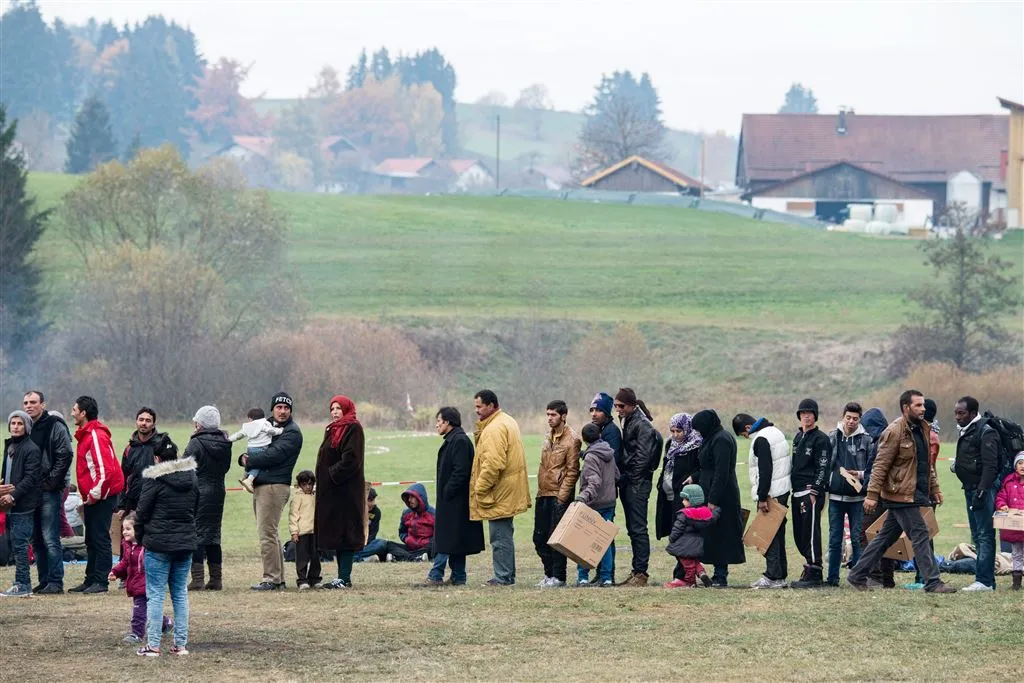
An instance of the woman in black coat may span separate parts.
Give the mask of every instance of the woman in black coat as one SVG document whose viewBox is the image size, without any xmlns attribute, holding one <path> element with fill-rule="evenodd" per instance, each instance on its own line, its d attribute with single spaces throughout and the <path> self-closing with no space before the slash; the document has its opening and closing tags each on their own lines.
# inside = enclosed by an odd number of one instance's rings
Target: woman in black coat
<svg viewBox="0 0 1024 683">
<path fill-rule="evenodd" d="M 347 397 L 338 395 L 332 398 L 330 404 L 332 422 L 328 425 L 319 451 L 315 470 L 317 487 L 314 512 L 314 531 L 318 550 L 336 550 L 339 577 L 323 587 L 327 589 L 340 589 L 352 587 L 351 574 L 355 551 L 361 550 L 366 542 L 366 491 L 364 473 L 365 437 L 363 429 L 356 416 L 356 405 Z"/>
<path fill-rule="evenodd" d="M 436 429 L 444 439 L 438 453 L 436 476 L 436 502 L 434 542 L 435 559 L 426 581 L 427 585 L 439 585 L 443 583 L 446 564 L 451 568 L 450 584 L 463 586 L 466 582 L 466 556 L 484 551 L 483 525 L 481 521 L 471 521 L 469 513 L 469 485 L 474 455 L 473 445 L 461 426 L 461 417 L 458 410 L 452 407 L 444 407 L 438 411 Z"/>
<path fill-rule="evenodd" d="M 655 523 L 656 539 L 661 539 L 670 535 L 681 505 L 680 495 L 683 486 L 696 480 L 699 469 L 699 454 L 703 441 L 702 437 L 692 426 L 692 417 L 687 413 L 679 413 L 672 416 L 669 423 L 671 437 L 665 444 L 663 466 L 657 485 L 657 497 Z M 668 478 L 669 485 L 665 486 Z"/>
<path fill-rule="evenodd" d="M 195 430 L 183 452 L 183 458 L 192 458 L 196 461 L 199 497 L 196 519 L 197 544 L 191 569 L 191 581 L 188 590 L 222 590 L 222 565 L 221 532 L 225 495 L 224 479 L 231 466 L 231 443 L 220 429 L 220 414 L 215 406 L 204 406 L 198 410 L 193 419 Z M 204 585 L 204 559 L 209 565 L 210 581 Z"/>
<path fill-rule="evenodd" d="M 737 449 L 734 437 L 722 428 L 720 418 L 714 410 L 703 410 L 694 415 L 692 426 L 702 435 L 703 443 L 699 456 L 699 485 L 703 488 L 709 508 L 720 510 L 718 522 L 707 531 L 702 562 L 715 566 L 711 584 L 716 587 L 727 586 L 728 564 L 745 564 L 745 554 L 742 539 L 744 529 L 740 505 L 740 494 L 736 475 Z"/>
</svg>

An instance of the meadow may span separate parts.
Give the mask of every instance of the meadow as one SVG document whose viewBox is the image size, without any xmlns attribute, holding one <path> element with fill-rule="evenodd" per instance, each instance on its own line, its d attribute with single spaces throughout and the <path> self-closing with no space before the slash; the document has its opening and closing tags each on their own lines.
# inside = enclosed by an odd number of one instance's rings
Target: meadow
<svg viewBox="0 0 1024 683">
<path fill-rule="evenodd" d="M 531 542 L 532 510 L 516 519 L 518 585 L 505 590 L 481 587 L 490 574 L 490 551 L 470 558 L 467 588 L 419 588 L 428 566 L 420 563 L 356 564 L 352 591 L 296 593 L 293 564 L 286 564 L 287 591 L 256 595 L 247 589 L 261 574 L 250 496 L 240 490 L 228 492 L 224 523 L 225 591 L 191 594 L 191 657 L 141 660 L 120 639 L 128 624 L 130 601 L 118 593 L 0 601 L 0 661 L 4 662 L 3 680 L 44 681 L 67 675 L 70 666 L 90 680 L 176 681 L 217 679 L 306 680 L 639 680 L 696 678 L 700 680 L 939 680 L 963 677 L 1019 681 L 1024 668 L 1017 654 L 1024 621 L 1024 598 L 1007 590 L 1008 577 L 1000 577 L 997 593 L 934 596 L 904 589 L 860 594 L 847 586 L 819 591 L 677 590 L 642 588 L 538 590 L 532 586 L 543 576 Z M 432 434 L 369 433 L 365 472 L 373 482 L 433 478 L 438 437 Z M 945 461 L 938 468 L 947 503 L 940 508 L 936 553 L 943 554 L 968 537 L 962 495 Z M 402 486 L 380 486 L 381 536 L 396 539 Z M 746 564 L 731 567 L 730 582 L 740 588 L 759 576 L 764 560 L 748 551 Z M 664 551 L 665 541 L 652 542 L 652 584 L 669 579 L 673 560 Z M 305 442 L 298 468 L 312 468 L 321 436 L 320 426 L 304 422 Z M 624 527 L 617 538 L 617 579 L 625 578 L 631 558 Z M 749 503 L 745 442 L 740 442 L 738 476 L 744 500 Z M 527 436 L 529 471 L 536 472 L 541 439 Z M 188 427 L 175 425 L 169 430 L 178 444 L 187 443 Z M 84 566 L 68 565 L 67 585 L 78 582 Z M 802 562 L 788 539 L 791 576 Z M 116 425 L 115 443 L 125 444 L 131 427 Z M 974 579 L 964 575 L 944 577 L 959 588 Z M 226 478 L 230 487 L 242 473 L 236 466 Z M 950 457 L 954 446 L 944 442 L 940 458 Z M 10 581 L 14 568 L 2 568 L 0 580 Z M 913 574 L 897 574 L 898 584 L 913 581 Z M 325 577 L 334 577 L 334 565 L 325 565 Z"/>
</svg>

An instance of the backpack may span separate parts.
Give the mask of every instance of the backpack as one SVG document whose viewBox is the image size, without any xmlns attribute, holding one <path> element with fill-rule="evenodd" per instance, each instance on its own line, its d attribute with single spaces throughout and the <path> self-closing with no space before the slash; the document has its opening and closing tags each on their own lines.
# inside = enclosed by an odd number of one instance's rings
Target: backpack
<svg viewBox="0 0 1024 683">
<path fill-rule="evenodd" d="M 664 438 L 658 430 L 654 427 L 655 442 L 655 446 L 652 451 L 648 467 L 648 471 L 652 473 L 656 471 L 661 463 L 662 454 L 664 451 Z"/>
<path fill-rule="evenodd" d="M 999 448 L 997 464 L 999 481 L 1013 470 L 1013 460 L 1017 453 L 1024 451 L 1024 429 L 1018 424 L 1004 418 L 997 417 L 989 411 L 985 411 L 977 432 L 978 446 L 980 450 L 983 427 L 987 424 L 994 429 L 999 437 Z"/>
</svg>

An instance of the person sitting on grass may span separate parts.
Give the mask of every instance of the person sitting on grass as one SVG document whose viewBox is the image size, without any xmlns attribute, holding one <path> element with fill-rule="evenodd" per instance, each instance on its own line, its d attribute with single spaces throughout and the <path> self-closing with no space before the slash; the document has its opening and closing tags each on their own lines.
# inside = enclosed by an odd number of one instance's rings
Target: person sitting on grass
<svg viewBox="0 0 1024 683">
<path fill-rule="evenodd" d="M 378 495 L 375 489 L 370 487 L 367 494 L 367 515 L 368 525 L 367 542 L 363 550 L 356 552 L 354 562 L 376 562 L 380 560 L 379 553 L 386 552 L 387 541 L 378 537 L 382 511 L 376 502 Z"/>
<path fill-rule="evenodd" d="M 700 559 L 703 554 L 703 535 L 719 516 L 718 510 L 713 511 L 705 505 L 703 489 L 698 485 L 691 484 L 682 488 L 681 497 L 682 506 L 673 525 L 666 551 L 677 559 L 683 574 L 682 578 L 675 578 L 665 584 L 665 588 L 692 588 L 697 586 L 697 580 L 704 587 L 711 587 L 711 582 Z"/>
<path fill-rule="evenodd" d="M 121 555 L 119 561 L 112 569 L 108 577 L 109 582 L 119 579 L 124 581 L 127 596 L 133 600 L 133 606 L 129 632 L 123 637 L 122 642 L 130 644 L 142 643 L 146 636 L 147 610 L 146 581 L 144 562 L 145 548 L 137 542 L 135 530 L 136 517 L 134 512 L 128 514 L 121 522 L 122 532 Z M 173 622 L 167 617 L 163 617 L 162 633 L 167 633 L 173 627 Z"/>
<path fill-rule="evenodd" d="M 410 486 L 401 496 L 407 507 L 400 517 L 399 534 L 400 542 L 387 541 L 385 549 L 381 552 L 388 561 L 422 561 L 426 555 L 432 555 L 432 544 L 435 526 L 435 509 L 430 506 L 425 486 L 419 482 Z"/>
<path fill-rule="evenodd" d="M 295 558 L 297 577 L 297 589 L 307 590 L 322 582 L 321 566 L 314 533 L 315 507 L 315 487 L 316 479 L 313 471 L 303 470 L 296 478 L 296 489 L 291 498 L 289 505 L 289 531 L 295 547 Z"/>
<path fill-rule="evenodd" d="M 35 510 L 39 506 L 42 496 L 42 478 L 41 455 L 39 448 L 29 437 L 34 422 L 24 411 L 13 411 L 8 418 L 8 427 L 11 437 L 5 440 L 0 475 L 0 513 L 6 513 L 6 534 L 11 538 L 16 570 L 14 583 L 7 591 L 0 593 L 1 597 L 29 597 L 32 592 L 29 556 L 29 548 L 33 535 Z"/>
<path fill-rule="evenodd" d="M 602 428 L 591 421 L 581 429 L 582 441 L 588 446 L 581 456 L 584 460 L 579 478 L 580 490 L 575 500 L 586 505 L 599 514 L 605 521 L 614 521 L 615 510 L 617 497 L 616 484 L 619 478 L 619 472 L 612 447 L 602 439 Z M 603 587 L 614 587 L 615 542 L 613 541 L 598 563 L 596 581 L 592 583 L 589 578 L 589 570 L 581 564 L 577 566 L 577 587 L 586 587 L 596 585 Z"/>
<path fill-rule="evenodd" d="M 250 409 L 247 413 L 248 422 L 243 424 L 241 430 L 229 436 L 229 441 L 234 442 L 246 437 L 247 441 L 247 454 L 251 456 L 263 453 L 270 444 L 273 436 L 278 436 L 283 433 L 283 429 L 272 425 L 265 417 L 264 411 L 257 407 Z M 247 469 L 244 478 L 239 480 L 240 485 L 250 494 L 254 494 L 254 481 L 260 474 L 260 469 Z"/>
</svg>

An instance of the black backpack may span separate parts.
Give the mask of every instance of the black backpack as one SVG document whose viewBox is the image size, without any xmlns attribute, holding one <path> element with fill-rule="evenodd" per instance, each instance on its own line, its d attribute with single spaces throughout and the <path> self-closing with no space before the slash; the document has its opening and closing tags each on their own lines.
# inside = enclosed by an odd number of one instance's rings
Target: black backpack
<svg viewBox="0 0 1024 683">
<path fill-rule="evenodd" d="M 994 429 L 999 437 L 998 470 L 999 481 L 1013 470 L 1013 460 L 1017 453 L 1024 451 L 1024 428 L 1010 420 L 993 415 L 990 411 L 985 411 L 980 425 L 977 431 L 980 451 L 980 441 L 983 429 L 986 424 Z"/>
</svg>

